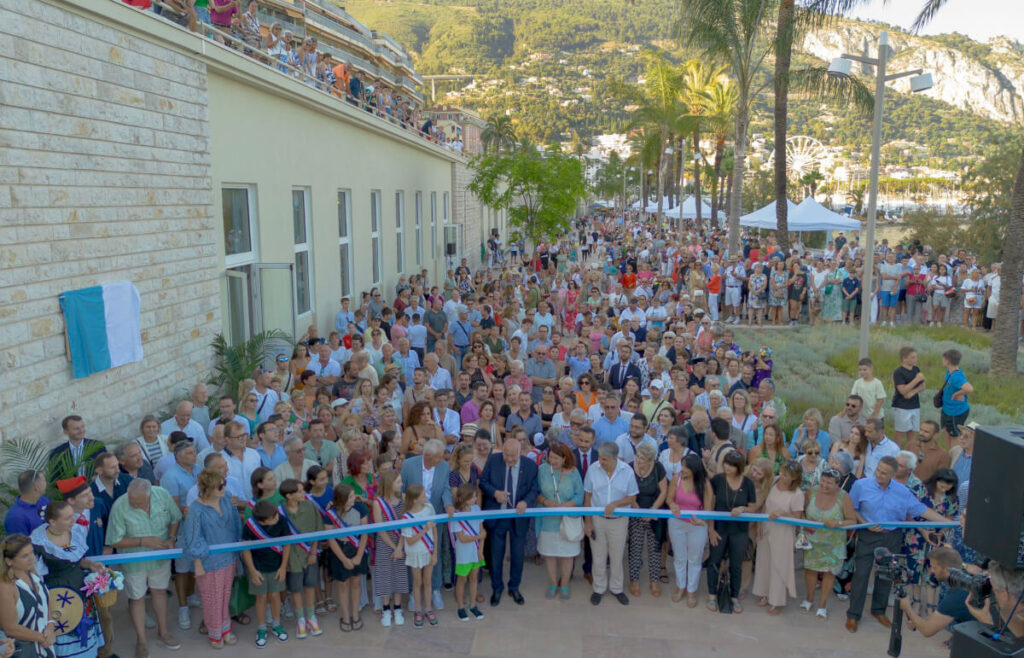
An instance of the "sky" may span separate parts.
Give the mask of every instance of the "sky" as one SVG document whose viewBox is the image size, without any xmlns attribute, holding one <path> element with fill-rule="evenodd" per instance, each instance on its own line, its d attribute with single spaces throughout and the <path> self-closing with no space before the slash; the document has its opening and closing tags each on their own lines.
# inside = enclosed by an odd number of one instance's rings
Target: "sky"
<svg viewBox="0 0 1024 658">
<path fill-rule="evenodd" d="M 1024 0 L 947 0 L 945 5 L 921 33 L 926 34 L 936 34 L 958 32 L 979 41 L 984 41 L 996 35 L 1009 36 L 1024 44 Z M 871 0 L 867 5 L 851 12 L 852 17 L 882 21 L 908 29 L 926 0 Z"/>
</svg>

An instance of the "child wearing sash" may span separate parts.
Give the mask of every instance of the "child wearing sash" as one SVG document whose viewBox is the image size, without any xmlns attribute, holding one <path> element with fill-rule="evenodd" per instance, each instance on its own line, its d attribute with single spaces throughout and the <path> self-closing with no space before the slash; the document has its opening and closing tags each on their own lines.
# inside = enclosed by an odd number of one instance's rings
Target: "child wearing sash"
<svg viewBox="0 0 1024 658">
<path fill-rule="evenodd" d="M 458 605 L 457 614 L 460 621 L 468 621 L 471 615 L 475 620 L 483 620 L 484 616 L 475 604 L 479 569 L 484 565 L 483 544 L 486 534 L 480 520 L 459 520 L 448 524 L 449 531 L 452 533 L 456 564 L 455 571 L 457 578 L 455 592 L 456 601 Z M 453 504 L 457 512 L 476 512 L 480 511 L 479 500 L 479 490 L 475 484 L 465 483 L 456 488 Z M 468 579 L 469 585 L 469 598 L 465 598 L 465 586 Z"/>
<path fill-rule="evenodd" d="M 413 588 L 412 595 L 418 607 L 414 614 L 414 626 L 418 628 L 423 626 L 425 617 L 434 627 L 439 623 L 432 608 L 431 574 L 437 560 L 437 535 L 433 521 L 429 521 L 424 524 L 402 528 L 402 549 L 405 555 L 405 563 L 412 570 L 413 580 Z M 436 513 L 428 500 L 424 487 L 417 483 L 408 484 L 403 501 L 404 510 L 403 519 L 420 519 L 432 516 Z"/>
<path fill-rule="evenodd" d="M 330 572 L 335 584 L 340 613 L 339 627 L 342 633 L 361 630 L 364 624 L 359 615 L 360 605 L 360 589 L 361 577 L 369 572 L 368 535 L 363 533 L 357 537 L 353 536 L 330 539 L 326 542 L 330 551 L 328 560 Z M 326 512 L 330 519 L 329 525 L 339 529 L 367 524 L 368 511 L 364 504 L 357 501 L 353 488 L 349 484 L 342 483 L 335 486 L 333 501 Z"/>
<path fill-rule="evenodd" d="M 270 630 L 280 642 L 287 642 L 289 637 L 280 623 L 281 599 L 280 593 L 285 590 L 286 568 L 292 545 L 254 549 L 247 549 L 242 552 L 242 559 L 249 576 L 249 593 L 257 598 L 255 607 L 258 624 L 256 646 L 261 649 L 267 645 L 268 621 L 266 617 L 268 598 L 271 610 Z M 279 514 L 277 506 L 268 500 L 261 500 L 252 507 L 252 514 L 243 526 L 242 541 L 260 540 L 291 535 L 287 523 Z"/>
<path fill-rule="evenodd" d="M 317 506 L 318 511 L 327 509 L 333 499 L 333 488 L 330 484 L 330 471 L 320 466 L 312 466 L 307 471 L 307 478 L 304 487 L 308 496 Z M 324 614 L 337 610 L 337 606 L 332 597 L 333 585 L 331 581 L 328 565 L 328 551 L 321 550 L 319 560 L 321 574 L 318 586 L 315 613 Z"/>
<path fill-rule="evenodd" d="M 387 627 L 393 625 L 400 626 L 404 624 L 404 617 L 402 607 L 402 597 L 409 593 L 408 568 L 405 563 L 400 531 L 382 531 L 377 533 L 375 557 L 372 571 L 373 594 L 381 600 L 383 607 L 381 621 L 382 626 Z M 399 520 L 403 512 L 403 503 L 400 496 L 402 481 L 399 472 L 394 470 L 380 471 L 378 483 L 377 495 L 373 503 L 373 523 L 384 523 Z"/>
<path fill-rule="evenodd" d="M 318 542 L 292 544 L 287 566 L 286 584 L 297 618 L 296 638 L 305 639 L 309 633 L 317 637 L 322 634 L 315 611 L 315 596 L 318 579 L 317 548 Z M 278 509 L 293 534 L 302 534 L 324 530 L 324 524 L 314 502 L 307 500 L 303 486 L 297 479 L 287 479 L 280 485 L 279 492 L 285 499 L 285 504 Z"/>
</svg>

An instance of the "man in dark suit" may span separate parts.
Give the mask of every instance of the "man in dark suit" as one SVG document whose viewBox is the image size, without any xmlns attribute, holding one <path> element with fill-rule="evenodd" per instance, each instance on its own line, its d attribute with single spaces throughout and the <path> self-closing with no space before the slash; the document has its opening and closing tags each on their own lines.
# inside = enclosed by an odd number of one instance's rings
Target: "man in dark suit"
<svg viewBox="0 0 1024 658">
<path fill-rule="evenodd" d="M 414 483 L 423 485 L 427 490 L 428 498 L 436 513 L 446 512 L 449 516 L 453 514 L 454 510 L 449 479 L 450 469 L 448 463 L 444 460 L 445 452 L 444 443 L 437 439 L 432 439 L 425 444 L 422 455 L 409 458 L 404 461 L 401 470 L 403 492 L 409 485 Z M 432 575 L 433 604 L 435 609 L 443 609 L 443 599 L 441 595 L 442 577 L 442 568 L 434 568 Z M 443 524 L 438 524 L 437 532 L 439 539 L 446 530 Z"/>
<path fill-rule="evenodd" d="M 515 440 L 506 440 L 500 454 L 493 454 L 488 458 L 478 484 L 484 493 L 483 510 L 515 509 L 521 514 L 529 507 L 534 505 L 538 494 L 537 467 L 533 461 L 521 456 L 522 444 Z M 519 591 L 524 559 L 525 540 L 529 525 L 529 519 L 525 517 L 484 521 L 491 541 L 490 564 L 492 587 L 491 606 L 498 606 L 505 587 L 503 580 L 506 538 L 509 544 L 510 566 L 508 585 L 509 595 L 516 604 L 523 605 L 525 600 Z"/>
<path fill-rule="evenodd" d="M 641 382 L 641 373 L 639 367 L 630 360 L 632 353 L 632 348 L 629 344 L 624 342 L 618 348 L 619 361 L 611 366 L 608 371 L 608 382 L 611 387 L 616 390 L 622 390 L 627 379 L 634 378 L 637 382 Z"/>
<path fill-rule="evenodd" d="M 574 438 L 573 456 L 575 460 L 577 469 L 580 474 L 581 478 L 585 478 L 589 468 L 598 461 L 598 450 L 593 447 L 595 440 L 594 430 L 590 427 L 582 427 L 576 434 Z M 584 578 L 592 584 L 592 555 L 589 536 L 584 536 L 583 551 L 584 555 L 583 566 Z"/>
<path fill-rule="evenodd" d="M 105 451 L 105 446 L 101 441 L 85 438 L 86 431 L 84 421 L 80 415 L 69 415 L 62 420 L 61 427 L 68 440 L 49 452 L 47 467 L 47 480 L 52 483 L 77 476 L 91 476 L 92 460 L 97 453 Z"/>
</svg>

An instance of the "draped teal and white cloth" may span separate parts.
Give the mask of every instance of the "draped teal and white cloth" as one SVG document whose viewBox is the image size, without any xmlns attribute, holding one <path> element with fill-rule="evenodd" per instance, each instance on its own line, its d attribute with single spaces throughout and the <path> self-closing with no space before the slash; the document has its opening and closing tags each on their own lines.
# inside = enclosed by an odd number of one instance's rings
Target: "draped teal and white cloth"
<svg viewBox="0 0 1024 658">
<path fill-rule="evenodd" d="M 60 305 L 65 317 L 74 375 L 76 379 L 84 378 L 96 373 L 143 359 L 140 320 L 141 306 L 140 295 L 135 285 L 128 280 L 65 292 L 60 297 Z"/>
</svg>

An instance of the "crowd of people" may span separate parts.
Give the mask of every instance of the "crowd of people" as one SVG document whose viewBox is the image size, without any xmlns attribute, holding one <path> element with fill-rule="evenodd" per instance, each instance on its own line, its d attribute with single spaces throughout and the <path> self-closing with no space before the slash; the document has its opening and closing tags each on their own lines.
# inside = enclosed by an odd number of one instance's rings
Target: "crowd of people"
<svg viewBox="0 0 1024 658">
<path fill-rule="evenodd" d="M 385 79 L 360 70 L 341 51 L 333 53 L 321 47 L 316 36 L 308 34 L 296 34 L 277 21 L 267 21 L 255 0 L 157 0 L 122 0 L 127 4 L 146 10 L 151 10 L 169 20 L 218 42 L 240 50 L 262 62 L 272 62 L 281 71 L 383 119 L 454 151 L 461 152 L 464 146 L 460 129 L 456 127 L 449 133 L 432 121 L 423 117 L 419 105 L 412 95 L 402 93 Z M 310 13 L 324 11 L 319 6 Z"/>
<path fill-rule="evenodd" d="M 747 237 L 742 260 L 725 252 L 719 235 L 678 232 L 639 221 L 584 220 L 569 237 L 521 256 L 519 244 L 474 272 L 465 261 L 435 285 L 424 272 L 400 281 L 392 296 L 375 287 L 356 301 L 344 297 L 326 339 L 312 325 L 293 349 L 213 401 L 200 383 L 167 419 L 141 418 L 138 438 L 112 446 L 87 437 L 85 418 L 73 414 L 62 421 L 65 440 L 51 452 L 47 468 L 21 473 L 17 503 L 7 512 L 0 570 L 0 626 L 27 656 L 110 656 L 114 629 L 108 608 L 86 602 L 84 629 L 69 639 L 54 634 L 41 591 L 57 585 L 76 589 L 98 555 L 179 548 L 183 557 L 121 564 L 138 658 L 148 656 L 151 629 L 162 649 L 180 648 L 170 622 L 187 631 L 197 622 L 214 650 L 238 642 L 243 626 L 256 646 L 331 633 L 357 633 L 367 624 L 437 626 L 454 598 L 453 621 L 483 620 L 485 572 L 490 581 L 489 606 L 524 605 L 531 595 L 569 601 L 581 586 L 592 605 L 650 595 L 692 608 L 740 614 L 749 602 L 775 616 L 791 603 L 820 620 L 843 611 L 847 630 L 857 632 L 867 602 L 876 547 L 910 555 L 910 596 L 898 603 L 928 635 L 971 616 L 964 591 L 940 589 L 950 567 L 980 560 L 957 529 L 883 529 L 884 522 L 965 521 L 976 425 L 968 420 L 972 387 L 953 348 L 942 355 L 946 371 L 936 418 L 925 418 L 919 397 L 927 385 L 913 347 L 902 348 L 900 368 L 883 376 L 864 358 L 843 409 L 806 409 L 797 419 L 774 381 L 771 347 L 739 343 L 730 321 L 761 314 L 762 262 L 814 281 L 813 271 L 838 264 L 821 256 L 781 258 Z M 424 521 L 399 530 L 211 554 L 211 545 L 295 535 L 402 519 Z M 505 516 L 483 521 L 433 522 L 429 517 L 460 512 L 582 506 L 603 510 L 598 516 Z M 703 520 L 699 510 L 822 522 L 818 529 L 783 523 Z M 887 627 L 890 583 L 875 579 L 868 613 Z M 991 565 L 994 582 L 1006 598 L 1021 593 L 1020 574 Z M 545 564 L 547 583 L 543 591 L 524 592 L 522 576 L 526 563 Z M 672 519 L 628 518 L 615 513 L 620 509 L 670 509 Z M 843 526 L 877 524 L 854 533 Z M 53 482 L 61 500 L 46 497 Z"/>
</svg>

